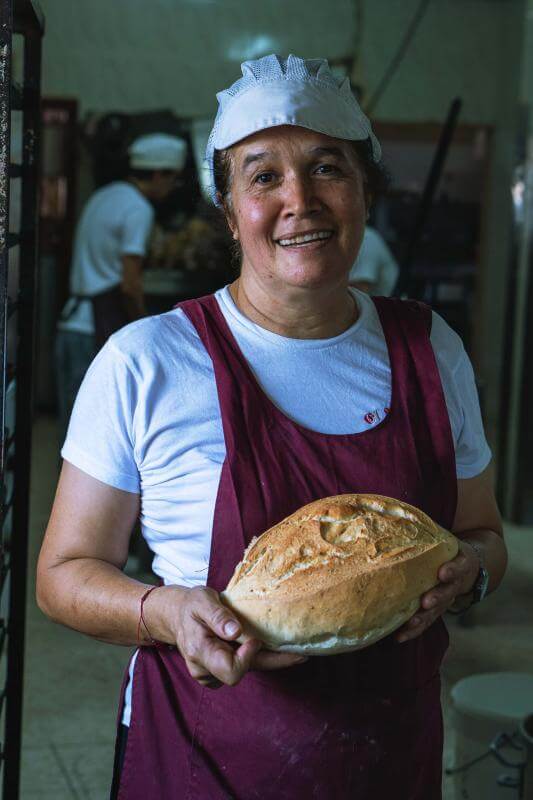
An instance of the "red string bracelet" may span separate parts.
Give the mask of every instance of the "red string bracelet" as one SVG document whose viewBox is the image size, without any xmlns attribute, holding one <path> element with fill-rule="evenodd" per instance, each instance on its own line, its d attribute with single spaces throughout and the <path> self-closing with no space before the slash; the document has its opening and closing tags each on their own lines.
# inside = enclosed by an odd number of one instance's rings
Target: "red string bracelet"
<svg viewBox="0 0 533 800">
<path fill-rule="evenodd" d="M 156 589 L 161 588 L 159 585 L 153 585 L 143 595 L 140 601 L 140 615 L 137 630 L 137 641 L 139 647 L 144 646 L 141 640 L 141 624 L 143 625 L 150 640 L 150 644 L 158 649 L 164 647 L 163 643 L 154 640 L 147 626 L 144 616 L 143 610 L 144 604 L 150 593 Z"/>
</svg>

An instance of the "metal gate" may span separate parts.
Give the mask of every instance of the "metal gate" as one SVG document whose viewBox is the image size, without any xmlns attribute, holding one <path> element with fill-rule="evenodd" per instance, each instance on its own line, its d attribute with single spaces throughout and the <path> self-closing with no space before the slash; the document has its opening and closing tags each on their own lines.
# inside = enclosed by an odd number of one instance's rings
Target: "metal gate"
<svg viewBox="0 0 533 800">
<path fill-rule="evenodd" d="M 28 530 L 30 460 L 32 419 L 32 383 L 37 252 L 37 202 L 40 105 L 40 71 L 43 18 L 38 6 L 31 0 L 0 0 L 0 487 L 1 493 L 0 528 L 0 765 L 4 800 L 15 800 L 19 794 Z M 20 59 L 20 77 L 13 58 L 14 41 L 21 46 L 16 51 Z"/>
</svg>

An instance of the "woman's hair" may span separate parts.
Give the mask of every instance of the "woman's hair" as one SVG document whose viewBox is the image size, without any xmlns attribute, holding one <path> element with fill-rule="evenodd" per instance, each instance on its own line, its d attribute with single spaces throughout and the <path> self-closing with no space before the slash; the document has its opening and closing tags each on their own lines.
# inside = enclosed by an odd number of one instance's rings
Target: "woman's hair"
<svg viewBox="0 0 533 800">
<path fill-rule="evenodd" d="M 390 175 L 386 167 L 382 161 L 378 162 L 374 160 L 371 140 L 370 138 L 360 141 L 352 141 L 351 144 L 363 171 L 365 187 L 369 206 L 379 197 L 386 193 L 390 182 Z"/>
<path fill-rule="evenodd" d="M 376 163 L 373 158 L 371 139 L 350 142 L 363 171 L 366 192 L 369 204 L 375 201 L 377 197 L 385 193 L 390 181 L 390 176 L 382 162 Z M 231 171 L 232 163 L 229 150 L 214 150 L 213 168 L 215 188 L 223 201 L 228 196 L 231 190 Z"/>
</svg>

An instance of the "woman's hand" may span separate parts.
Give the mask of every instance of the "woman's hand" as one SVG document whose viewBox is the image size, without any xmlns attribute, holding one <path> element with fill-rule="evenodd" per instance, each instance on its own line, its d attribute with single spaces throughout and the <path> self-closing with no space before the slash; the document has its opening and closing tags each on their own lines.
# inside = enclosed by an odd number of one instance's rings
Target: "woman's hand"
<svg viewBox="0 0 533 800">
<path fill-rule="evenodd" d="M 250 669 L 270 670 L 284 668 L 300 663 L 307 659 L 291 654 L 284 654 L 262 651 L 263 644 L 258 639 L 248 638 L 240 645 L 235 641 L 242 633 L 242 626 L 236 616 L 223 604 L 215 591 L 206 587 L 187 589 L 179 587 L 179 604 L 169 604 L 171 593 L 167 591 L 166 614 L 170 609 L 174 621 L 173 630 L 177 646 L 186 663 L 189 673 L 199 683 L 210 688 L 217 688 L 224 684 L 230 686 L 235 686 Z"/>
<path fill-rule="evenodd" d="M 438 574 L 439 583 L 421 597 L 421 604 L 414 616 L 397 631 L 396 637 L 399 642 L 403 642 L 416 638 L 421 634 L 440 616 L 452 605 L 456 597 L 469 593 L 472 589 L 479 571 L 480 564 L 478 555 L 472 547 L 465 541 L 460 541 L 458 555 L 452 560 L 447 562 L 440 567 Z"/>
</svg>

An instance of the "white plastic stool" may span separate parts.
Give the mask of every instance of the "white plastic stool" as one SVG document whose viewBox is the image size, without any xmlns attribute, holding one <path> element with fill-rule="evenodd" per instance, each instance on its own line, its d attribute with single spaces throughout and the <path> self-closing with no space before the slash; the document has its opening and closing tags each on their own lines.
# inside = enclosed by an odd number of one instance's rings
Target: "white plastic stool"
<svg viewBox="0 0 533 800">
<path fill-rule="evenodd" d="M 513 788 L 513 783 L 520 777 L 520 770 L 501 763 L 493 753 L 459 771 L 453 770 L 469 764 L 486 753 L 498 735 L 503 734 L 497 749 L 501 757 L 512 764 L 518 764 L 527 759 L 525 744 L 517 733 L 523 720 L 533 712 L 533 674 L 507 672 L 472 675 L 458 682 L 452 689 L 452 736 L 454 740 L 454 763 L 450 766 L 454 779 L 453 784 L 457 800 L 519 800 L 519 787 Z M 525 794 L 522 800 L 533 800 Z"/>
</svg>

